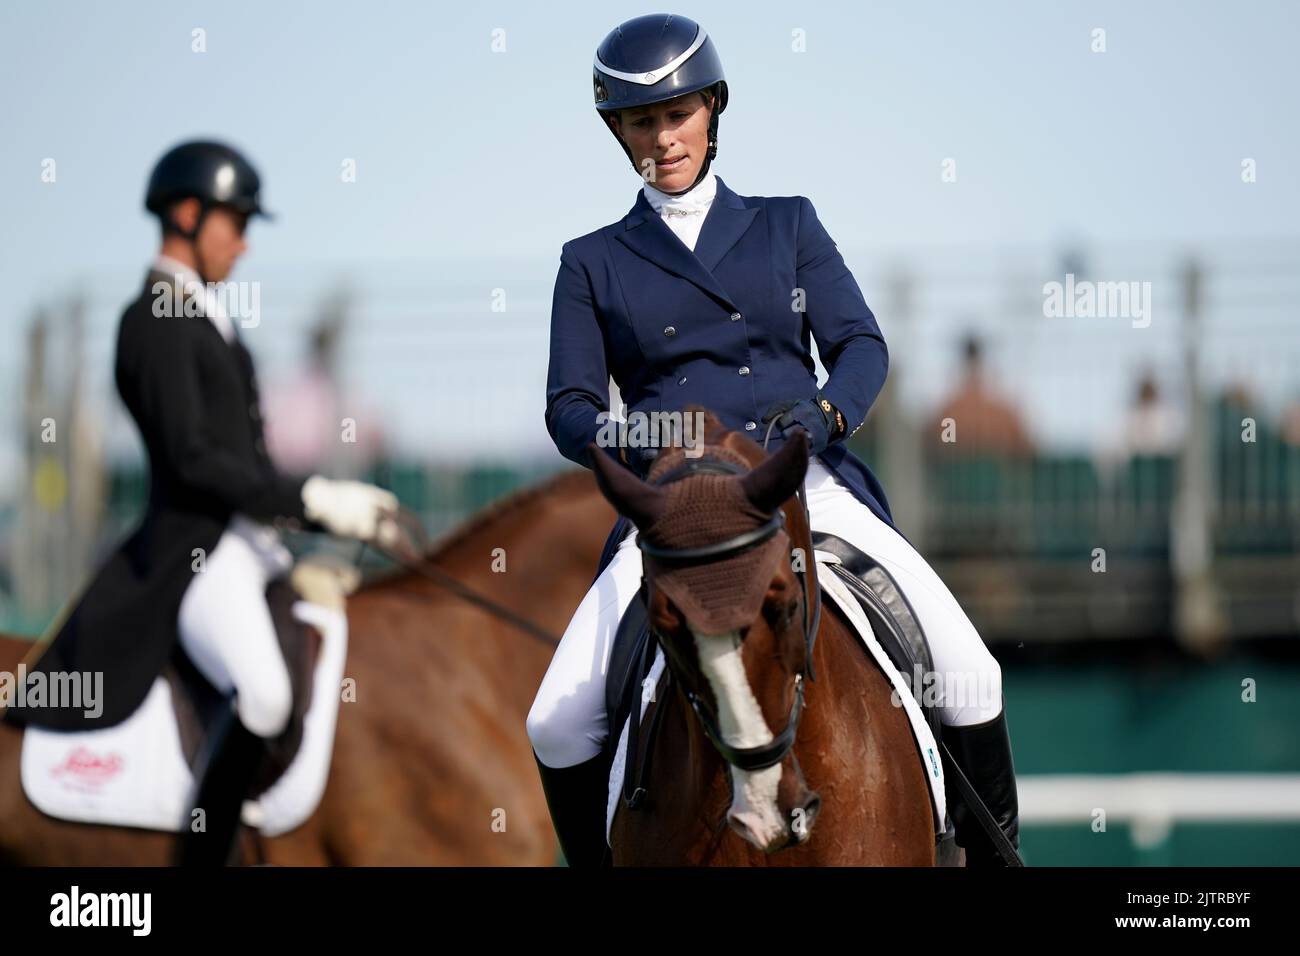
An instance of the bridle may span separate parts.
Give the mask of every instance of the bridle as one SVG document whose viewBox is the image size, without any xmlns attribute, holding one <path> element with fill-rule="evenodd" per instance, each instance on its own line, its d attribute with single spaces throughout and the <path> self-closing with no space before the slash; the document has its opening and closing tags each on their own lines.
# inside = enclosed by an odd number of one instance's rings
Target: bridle
<svg viewBox="0 0 1300 956">
<path fill-rule="evenodd" d="M 792 749 L 804 705 L 804 675 L 815 680 L 812 658 L 820 614 L 817 588 L 813 556 L 810 552 L 805 558 L 802 574 L 805 654 L 804 668 L 794 676 L 794 696 L 784 729 L 767 744 L 740 749 L 725 742 L 716 717 L 699 691 L 681 676 L 690 671 L 671 643 L 651 627 L 652 633 L 662 648 L 706 734 L 717 751 L 729 765 L 744 771 L 756 771 L 778 764 Z M 666 564 L 687 565 L 705 563 L 735 556 L 767 541 L 784 528 L 785 512 L 778 507 L 772 517 L 758 527 L 713 544 L 693 548 L 667 549 L 651 545 L 639 534 L 636 543 L 644 555 Z M 712 458 L 702 457 L 691 460 L 656 479 L 653 484 L 664 485 L 698 474 L 743 475 L 745 470 L 728 462 Z M 807 512 L 801 484 L 798 498 Z"/>
</svg>

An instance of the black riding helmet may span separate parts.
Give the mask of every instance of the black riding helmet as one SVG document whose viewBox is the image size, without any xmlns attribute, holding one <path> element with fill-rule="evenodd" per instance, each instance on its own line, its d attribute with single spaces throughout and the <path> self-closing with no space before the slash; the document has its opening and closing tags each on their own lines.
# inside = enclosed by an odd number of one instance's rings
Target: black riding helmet
<svg viewBox="0 0 1300 956">
<path fill-rule="evenodd" d="M 716 154 L 718 118 L 727 105 L 728 91 L 719 55 L 702 27 L 688 18 L 656 13 L 626 21 L 607 35 L 598 48 L 594 63 L 593 86 L 598 114 L 635 165 L 631 151 L 609 124 L 606 114 L 668 100 L 689 93 L 709 89 L 715 94 L 710 116 L 706 159 L 691 189 L 705 176 Z"/>
<path fill-rule="evenodd" d="M 259 215 L 269 219 L 271 215 L 262 208 L 259 195 L 260 179 L 254 167 L 238 151 L 224 144 L 211 141 L 192 141 L 176 145 L 158 161 L 149 180 L 145 202 L 146 209 L 158 216 L 166 228 L 191 240 L 195 237 L 208 210 L 215 206 L 225 206 L 250 216 Z M 193 231 L 186 233 L 165 217 L 172 202 L 194 197 L 200 201 L 200 214 Z"/>
</svg>

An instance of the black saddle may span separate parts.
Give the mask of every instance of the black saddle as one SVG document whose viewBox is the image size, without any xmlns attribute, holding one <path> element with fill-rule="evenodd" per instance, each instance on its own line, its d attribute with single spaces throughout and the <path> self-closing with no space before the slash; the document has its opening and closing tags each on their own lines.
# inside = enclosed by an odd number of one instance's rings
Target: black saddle
<svg viewBox="0 0 1300 956">
<path fill-rule="evenodd" d="M 911 689 L 936 740 L 940 739 L 939 708 L 925 704 L 923 688 L 916 675 L 933 672 L 932 656 L 923 631 L 910 605 L 892 577 L 881 565 L 844 540 L 832 534 L 813 531 L 812 538 L 814 551 L 822 551 L 835 555 L 840 563 L 829 567 L 847 585 L 865 612 L 877 640 Z"/>
<path fill-rule="evenodd" d="M 636 809 L 646 804 L 648 794 L 645 785 L 649 778 L 661 715 L 665 709 L 659 705 L 671 688 L 671 671 L 665 668 L 654 688 L 645 684 L 659 644 L 649 629 L 645 582 L 625 610 L 617 628 L 606 677 L 606 708 L 610 731 L 606 741 L 605 760 L 612 767 L 624 721 L 628 722 L 628 739 L 622 797 L 629 808 Z M 647 695 L 653 695 L 646 714 L 647 726 L 641 727 L 640 701 Z M 638 767 L 637 761 L 643 749 L 645 756 Z"/>
<path fill-rule="evenodd" d="M 653 692 L 643 728 L 637 718 L 629 722 L 627 755 L 621 797 L 629 810 L 650 805 L 651 797 L 647 790 L 663 702 L 671 691 L 671 671 L 666 667 L 654 689 L 643 686 L 655 658 L 657 642 L 649 629 L 644 584 L 624 613 L 617 628 L 606 677 L 606 708 L 610 730 L 604 755 L 611 766 L 625 719 L 638 714 L 641 695 Z M 841 563 L 831 567 L 859 601 L 880 644 L 912 690 L 937 741 L 940 736 L 939 710 L 924 703 L 922 687 L 914 677 L 933 670 L 931 653 L 921 627 L 901 590 L 886 570 L 868 556 L 836 536 L 814 531 L 812 535 L 813 550 L 834 554 Z M 946 833 L 939 839 L 951 838 L 951 825 L 945 820 Z"/>
</svg>

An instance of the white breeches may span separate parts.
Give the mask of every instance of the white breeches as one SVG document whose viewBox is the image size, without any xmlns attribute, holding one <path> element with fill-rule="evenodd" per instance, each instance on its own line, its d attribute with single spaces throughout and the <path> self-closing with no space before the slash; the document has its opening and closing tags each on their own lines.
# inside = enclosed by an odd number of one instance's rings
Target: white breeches
<svg viewBox="0 0 1300 956">
<path fill-rule="evenodd" d="M 805 483 L 811 527 L 842 538 L 876 560 L 891 576 L 911 606 L 930 647 L 934 669 L 920 689 L 935 697 L 943 724 L 961 726 L 989 721 L 1002 710 L 1001 669 L 955 598 L 922 556 L 900 535 L 853 495 L 816 457 L 811 458 Z M 616 554 L 578 606 L 545 674 L 527 718 L 527 730 L 536 755 L 545 765 L 557 768 L 573 766 L 599 754 L 610 731 L 604 703 L 606 672 L 618 621 L 640 587 L 642 567 L 634 530 L 619 544 Z"/>
<path fill-rule="evenodd" d="M 291 712 L 292 696 L 290 680 L 265 598 L 267 582 L 293 565 L 291 555 L 276 538 L 273 530 L 236 516 L 187 589 L 179 611 L 180 642 L 200 672 L 222 693 L 235 692 L 238 717 L 248 730 L 262 737 L 273 737 L 285 729 Z"/>
</svg>

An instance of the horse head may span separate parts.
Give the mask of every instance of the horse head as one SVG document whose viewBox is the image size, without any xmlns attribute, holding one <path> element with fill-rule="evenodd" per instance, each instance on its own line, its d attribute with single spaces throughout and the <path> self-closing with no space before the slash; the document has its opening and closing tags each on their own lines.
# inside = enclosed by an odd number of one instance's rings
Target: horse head
<svg viewBox="0 0 1300 956">
<path fill-rule="evenodd" d="M 648 592 L 649 619 L 674 676 L 713 745 L 730 769 L 732 788 L 726 822 L 743 838 L 768 853 L 808 840 L 821 799 L 805 785 L 793 747 L 803 703 L 804 681 L 810 674 L 817 588 L 807 515 L 798 495 L 807 469 L 810 449 L 803 431 L 796 432 L 771 456 L 741 432 L 727 430 L 712 414 L 693 406 L 687 413 L 704 415 L 703 448 L 670 447 L 659 453 L 645 481 L 592 446 L 592 457 L 598 484 L 609 501 L 636 525 Z"/>
</svg>

